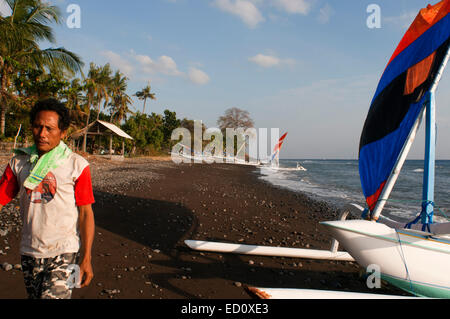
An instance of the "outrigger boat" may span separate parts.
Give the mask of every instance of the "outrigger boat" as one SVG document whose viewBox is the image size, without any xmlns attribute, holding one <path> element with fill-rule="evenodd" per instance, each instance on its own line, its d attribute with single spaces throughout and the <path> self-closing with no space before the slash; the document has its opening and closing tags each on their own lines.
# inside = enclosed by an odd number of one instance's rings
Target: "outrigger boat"
<svg viewBox="0 0 450 319">
<path fill-rule="evenodd" d="M 243 165 L 258 166 L 260 165 L 259 161 L 252 162 L 252 161 L 247 162 L 245 159 L 241 159 L 229 154 L 224 153 L 223 156 L 218 156 L 213 154 L 209 152 L 196 152 L 191 148 L 181 143 L 177 143 L 173 149 L 177 149 L 179 151 L 173 151 L 169 152 L 170 156 L 177 158 L 177 157 L 182 158 L 188 159 L 188 160 L 201 163 L 205 162 L 206 163 L 219 163 L 236 164 Z M 244 143 L 237 152 L 238 154 L 246 144 Z"/>
<path fill-rule="evenodd" d="M 361 266 L 379 265 L 382 279 L 416 296 L 436 298 L 450 298 L 450 222 L 436 223 L 433 217 L 435 205 L 434 197 L 435 153 L 436 138 L 435 115 L 435 92 L 450 55 L 450 0 L 445 0 L 421 10 L 406 33 L 384 71 L 368 114 L 361 137 L 359 156 L 359 168 L 363 192 L 366 198 L 367 208 L 350 205 L 345 208 L 339 221 L 322 222 L 334 237 L 331 251 L 315 251 L 319 256 L 314 256 L 304 249 L 298 249 L 295 257 L 317 259 L 343 259 L 354 260 Z M 405 225 L 385 218 L 381 214 L 408 154 L 422 120 L 426 121 L 426 131 L 422 206 L 417 218 Z M 276 256 L 294 257 L 290 254 L 283 254 L 283 248 L 241 245 L 235 247 L 218 243 L 185 241 L 187 245 L 194 249 L 224 252 L 248 253 L 274 250 Z M 309 291 L 300 289 L 248 288 L 266 298 L 307 298 Z M 342 292 L 322 292 L 323 298 L 340 298 L 344 296 Z M 361 219 L 345 220 L 350 211 L 362 212 Z M 337 252 L 338 243 L 349 253 Z M 347 294 L 347 298 L 362 298 L 362 295 Z"/>
<path fill-rule="evenodd" d="M 260 160 L 261 167 L 268 167 L 275 168 L 279 167 L 279 155 L 283 144 L 286 137 L 288 133 L 284 133 L 279 139 L 278 143 L 276 144 L 272 153 L 266 160 Z"/>
<path fill-rule="evenodd" d="M 373 264 L 379 265 L 381 269 L 381 277 L 392 284 L 417 296 L 450 298 L 450 223 L 435 223 L 433 216 L 435 211 L 434 192 L 436 131 L 435 108 L 435 93 L 442 74 L 450 56 L 450 0 L 444 0 L 432 6 L 422 9 L 403 38 L 384 71 L 371 105 L 361 136 L 359 154 L 359 168 L 362 188 L 368 207 L 363 211 L 362 220 L 323 222 L 331 233 L 356 260 L 363 267 Z M 422 203 L 418 217 L 406 225 L 387 221 L 380 216 L 403 166 L 422 120 L 424 119 L 426 135 Z"/>
<path fill-rule="evenodd" d="M 279 140 L 277 144 L 276 144 L 272 153 L 268 159 L 268 160 L 261 162 L 260 168 L 264 169 L 268 169 L 280 171 L 307 171 L 307 169 L 305 168 L 297 162 L 295 167 L 280 167 L 279 164 L 279 160 L 281 149 L 286 138 L 288 133 L 285 133 Z"/>
</svg>

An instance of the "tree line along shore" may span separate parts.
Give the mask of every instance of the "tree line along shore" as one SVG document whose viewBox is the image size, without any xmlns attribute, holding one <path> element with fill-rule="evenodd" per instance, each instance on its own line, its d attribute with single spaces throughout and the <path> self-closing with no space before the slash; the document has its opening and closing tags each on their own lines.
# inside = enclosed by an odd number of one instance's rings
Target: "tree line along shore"
<svg viewBox="0 0 450 319">
<path fill-rule="evenodd" d="M 180 127 L 186 128 L 194 135 L 194 121 L 187 118 L 179 119 L 175 111 L 166 108 L 162 115 L 150 111 L 150 101 L 157 99 L 157 94 L 153 92 L 149 81 L 137 92 L 130 94 L 128 87 L 130 79 L 119 70 L 114 70 L 110 64 L 100 65 L 91 62 L 86 70 L 82 57 L 62 47 L 41 48 L 40 43 L 47 42 L 57 46 L 52 26 L 61 23 L 62 17 L 60 8 L 40 0 L 12 0 L 5 3 L 11 8 L 11 15 L 0 17 L 0 141 L 23 144 L 31 143 L 30 125 L 28 115 L 31 108 L 37 101 L 47 98 L 55 98 L 65 103 L 71 112 L 72 122 L 67 135 L 69 140 L 72 133 L 79 131 L 97 120 L 107 121 L 119 127 L 134 139 L 125 142 L 125 155 L 157 155 L 168 154 L 176 141 L 171 141 L 171 134 L 174 129 Z M 216 121 L 222 130 L 227 127 L 250 127 L 254 124 L 247 112 L 233 107 Z M 109 148 L 109 141 L 100 138 L 84 139 L 80 150 L 93 152 Z M 142 111 L 135 109 L 133 97 L 143 101 Z M 121 149 L 121 139 L 113 138 L 113 149 Z M 202 130 L 207 130 L 203 124 Z"/>
</svg>

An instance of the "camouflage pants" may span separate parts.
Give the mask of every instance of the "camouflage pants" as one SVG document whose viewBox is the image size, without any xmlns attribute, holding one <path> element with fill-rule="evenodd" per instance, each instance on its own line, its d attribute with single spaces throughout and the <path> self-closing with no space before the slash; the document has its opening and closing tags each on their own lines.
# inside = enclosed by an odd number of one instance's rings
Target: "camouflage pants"
<svg viewBox="0 0 450 319">
<path fill-rule="evenodd" d="M 79 253 L 69 253 L 50 258 L 35 258 L 23 255 L 21 257 L 21 262 L 25 285 L 29 299 L 70 299 L 73 291 L 69 285 L 69 278 L 72 272 L 67 266 L 78 263 Z"/>
</svg>

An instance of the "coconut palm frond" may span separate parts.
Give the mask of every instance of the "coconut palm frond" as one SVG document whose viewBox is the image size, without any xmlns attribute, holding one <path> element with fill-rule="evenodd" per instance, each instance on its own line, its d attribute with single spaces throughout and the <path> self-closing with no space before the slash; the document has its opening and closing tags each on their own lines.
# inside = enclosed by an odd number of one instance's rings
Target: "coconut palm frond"
<svg viewBox="0 0 450 319">
<path fill-rule="evenodd" d="M 84 64 L 79 56 L 74 53 L 67 50 L 63 48 L 50 48 L 37 52 L 39 57 L 42 64 L 50 67 L 54 67 L 58 69 L 64 69 L 68 71 L 75 72 L 73 73 L 79 72 Z"/>
</svg>

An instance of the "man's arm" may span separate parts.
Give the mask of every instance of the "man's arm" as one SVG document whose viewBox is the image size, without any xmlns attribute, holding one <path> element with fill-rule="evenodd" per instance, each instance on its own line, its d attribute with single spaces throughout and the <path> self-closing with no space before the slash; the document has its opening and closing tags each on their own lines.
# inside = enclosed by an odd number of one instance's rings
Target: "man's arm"
<svg viewBox="0 0 450 319">
<path fill-rule="evenodd" d="M 18 193 L 20 188 L 17 179 L 12 170 L 9 163 L 8 164 L 0 180 L 0 210 L 14 198 Z"/>
<path fill-rule="evenodd" d="M 94 215 L 91 204 L 87 205 L 79 206 L 79 227 L 81 240 L 80 261 L 80 274 L 81 288 L 85 287 L 89 285 L 93 277 L 93 273 L 91 261 L 91 253 L 92 247 L 95 231 L 95 226 Z"/>
</svg>

